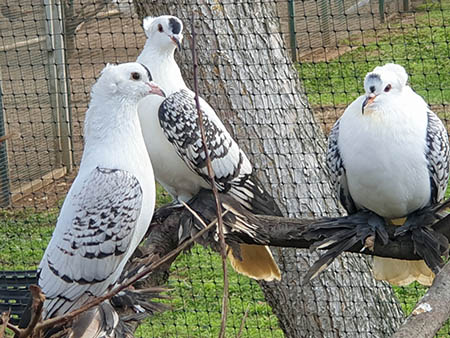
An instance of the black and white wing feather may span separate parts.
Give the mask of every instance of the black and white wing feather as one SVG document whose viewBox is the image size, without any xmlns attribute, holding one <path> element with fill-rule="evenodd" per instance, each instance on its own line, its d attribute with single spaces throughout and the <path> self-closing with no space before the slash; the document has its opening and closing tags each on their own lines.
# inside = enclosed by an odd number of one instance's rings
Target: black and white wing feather
<svg viewBox="0 0 450 338">
<path fill-rule="evenodd" d="M 68 198 L 64 205 L 56 228 L 51 241 L 39 268 L 40 272 L 39 284 L 46 296 L 46 317 L 50 317 L 55 314 L 68 312 L 80 306 L 90 297 L 102 295 L 120 276 L 121 271 L 125 263 L 125 259 L 131 248 L 134 231 L 141 211 L 143 194 L 138 180 L 129 172 L 121 170 L 102 169 L 97 167 L 89 175 L 83 183 L 81 190 Z"/>
<path fill-rule="evenodd" d="M 357 208 L 351 196 L 348 186 L 346 172 L 342 158 L 339 149 L 338 141 L 339 135 L 339 126 L 340 120 L 337 120 L 331 131 L 328 139 L 327 164 L 329 171 L 331 183 L 335 190 L 336 195 L 346 210 L 348 214 L 352 214 L 356 212 Z"/>
<path fill-rule="evenodd" d="M 437 115 L 431 111 L 428 111 L 428 119 L 426 139 L 427 148 L 426 151 L 426 158 L 428 162 L 428 166 L 430 175 L 431 187 L 431 204 L 435 204 L 441 201 L 444 197 L 447 186 L 449 174 L 449 143 L 447 131 L 444 125 Z"/>
<path fill-rule="evenodd" d="M 207 103 L 201 100 L 201 106 L 208 150 L 215 177 L 217 187 L 220 192 L 227 192 L 234 196 L 243 206 L 257 214 L 282 215 L 274 200 L 264 189 L 253 173 L 253 167 L 245 154 L 231 136 L 213 110 Z M 209 183 L 206 156 L 202 142 L 201 133 L 197 123 L 198 116 L 193 93 L 186 90 L 181 90 L 169 96 L 159 107 L 159 116 L 160 124 L 169 142 L 173 144 L 177 153 L 190 169 L 194 171 Z"/>
<path fill-rule="evenodd" d="M 169 142 L 173 144 L 178 154 L 189 167 L 191 169 L 208 181 L 208 173 L 206 163 L 206 156 L 203 148 L 200 130 L 197 124 L 197 112 L 194 99 L 190 93 L 184 89 L 169 96 L 161 105 L 159 109 L 159 116 L 160 124 Z M 225 128 L 209 115 L 205 113 L 203 107 L 203 123 L 205 128 L 206 138 L 209 154 L 214 171 L 217 184 L 220 191 L 225 191 L 229 188 L 232 181 L 241 179 L 252 172 L 252 168 L 247 158 Z"/>
</svg>

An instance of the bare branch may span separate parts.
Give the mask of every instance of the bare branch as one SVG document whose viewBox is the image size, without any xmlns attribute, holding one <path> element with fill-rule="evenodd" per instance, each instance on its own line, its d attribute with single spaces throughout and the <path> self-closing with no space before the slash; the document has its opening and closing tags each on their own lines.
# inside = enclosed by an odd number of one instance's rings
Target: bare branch
<svg viewBox="0 0 450 338">
<path fill-rule="evenodd" d="M 236 337 L 236 338 L 240 338 L 242 335 L 242 334 L 244 327 L 246 319 L 247 319 L 250 308 L 250 304 L 248 304 L 243 317 L 241 323 L 239 331 Z"/>
<path fill-rule="evenodd" d="M 242 217 L 253 218 L 246 221 L 255 225 L 254 237 L 250 237 L 247 233 L 236 230 L 227 232 L 225 239 L 227 243 L 242 243 L 258 245 L 265 245 L 308 249 L 314 242 L 306 239 L 304 235 L 305 230 L 311 227 L 316 223 L 325 221 L 330 222 L 338 221 L 345 225 L 347 221 L 349 225 L 353 224 L 354 216 L 339 217 L 333 218 L 322 218 L 312 219 L 308 218 L 300 219 L 294 219 L 282 217 L 262 215 L 250 215 L 248 211 L 240 210 Z M 391 225 L 384 226 L 389 236 L 389 241 L 385 244 L 375 239 L 374 251 L 368 250 L 361 251 L 365 243 L 360 242 L 349 248 L 346 252 L 360 253 L 372 256 L 376 256 L 409 260 L 418 260 L 422 259 L 414 253 L 414 245 L 409 234 L 399 237 L 393 236 L 398 227 Z M 215 211 L 213 203 L 210 202 L 212 198 L 212 191 L 202 190 L 197 196 L 196 203 L 189 203 L 190 207 L 203 219 L 207 222 L 212 221 Z M 440 220 L 433 225 L 433 229 L 450 239 L 450 215 Z M 231 213 L 224 215 L 224 223 L 232 227 L 233 222 L 236 222 Z M 181 217 L 183 210 L 172 210 L 171 217 L 177 218 Z M 225 194 L 221 194 L 221 199 L 223 204 L 231 202 Z M 154 223 L 158 223 L 157 219 Z"/>
<path fill-rule="evenodd" d="M 198 67 L 195 41 L 196 43 L 196 36 L 194 24 L 195 20 L 195 16 L 193 12 L 192 17 L 192 45 L 193 69 L 194 85 L 195 99 L 198 116 L 198 123 L 201 133 L 202 142 L 204 150 L 208 172 L 212 190 L 216 204 L 218 221 L 218 234 L 220 246 L 220 253 L 222 258 L 222 262 L 224 286 L 222 303 L 221 322 L 221 328 L 219 334 L 219 338 L 225 337 L 228 307 L 228 300 L 229 286 L 226 257 L 227 257 L 222 216 L 222 209 L 218 192 L 214 177 L 214 173 L 209 154 L 203 121 L 203 113 L 200 107 L 198 92 L 198 82 L 197 69 Z"/>
<path fill-rule="evenodd" d="M 0 137 L 0 143 L 5 141 L 13 137 L 13 134 L 9 134 L 1 136 Z"/>
<path fill-rule="evenodd" d="M 191 245 L 200 237 L 209 230 L 217 223 L 217 218 L 207 225 L 193 237 L 185 242 L 156 261 L 153 260 L 149 266 L 134 276 L 130 278 L 103 296 L 94 299 L 80 308 L 62 316 L 51 318 L 37 324 L 32 332 L 37 332 L 48 329 L 48 328 L 60 326 L 71 321 L 77 316 L 93 307 L 98 305 L 104 301 L 111 298 L 116 295 L 121 291 L 130 286 L 154 270 L 172 259 L 172 258 Z M 20 335 L 23 331 L 14 326 L 8 324 L 8 328 L 9 328 Z M 25 337 L 24 335 L 19 337 Z"/>
<path fill-rule="evenodd" d="M 8 322 L 7 324 L 7 328 L 14 332 L 16 334 L 14 335 L 19 335 L 21 331 L 18 327 Z"/>
<path fill-rule="evenodd" d="M 6 312 L 4 312 L 2 313 L 0 319 L 1 319 L 0 332 L 0 338 L 2 338 L 5 336 L 5 332 L 6 328 L 8 325 L 10 317 L 10 310 Z"/>
<path fill-rule="evenodd" d="M 29 288 L 32 296 L 32 308 L 31 319 L 29 324 L 26 329 L 20 331 L 18 335 L 19 338 L 23 338 L 31 336 L 42 316 L 43 306 L 45 299 L 44 295 L 39 287 L 31 284 Z"/>
<path fill-rule="evenodd" d="M 404 338 L 415 337 L 432 338 L 437 333 L 444 323 L 450 316 L 450 290 L 449 286 L 450 276 L 450 265 L 448 262 L 436 276 L 432 286 L 430 287 L 428 291 L 416 305 L 415 309 L 393 336 L 393 338 Z"/>
</svg>

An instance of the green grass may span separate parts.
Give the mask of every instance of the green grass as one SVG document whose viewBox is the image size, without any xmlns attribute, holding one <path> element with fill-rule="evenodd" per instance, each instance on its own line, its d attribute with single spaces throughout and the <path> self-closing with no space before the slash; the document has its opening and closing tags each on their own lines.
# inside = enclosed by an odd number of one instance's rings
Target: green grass
<svg viewBox="0 0 450 338">
<path fill-rule="evenodd" d="M 410 85 L 431 104 L 450 104 L 450 52 L 449 48 L 450 34 L 450 0 L 442 0 L 441 5 L 437 3 L 427 3 L 422 6 L 411 23 L 392 23 L 380 28 L 377 33 L 364 33 L 365 45 L 356 40 L 341 41 L 342 45 L 350 45 L 357 48 L 332 60 L 325 62 L 302 62 L 297 66 L 311 106 L 347 105 L 362 93 L 364 76 L 376 66 L 391 61 L 403 64 L 410 75 Z M 194 337 L 217 336 L 220 324 L 220 306 L 223 286 L 221 261 L 218 255 L 196 245 L 191 253 L 180 255 L 172 267 L 169 282 L 171 300 L 164 301 L 172 306 L 172 310 L 154 316 L 139 327 L 136 337 Z M 29 210 L 0 212 L 0 269 L 35 269 L 38 264 L 52 233 L 59 212 L 55 209 L 39 213 Z M 243 337 L 283 337 L 270 308 L 265 302 L 261 291 L 254 281 L 238 275 L 229 267 L 230 289 L 230 310 L 227 330 L 229 338 L 236 336 L 246 309 L 250 311 L 245 322 Z M 406 287 L 393 287 L 406 315 L 410 313 L 421 296 L 426 292 L 426 288 L 415 283 Z M 170 202 L 170 197 L 158 186 L 157 206 Z M 449 328 L 447 324 L 441 331 L 441 337 L 448 336 Z"/>
<path fill-rule="evenodd" d="M 427 292 L 428 288 L 415 282 L 405 287 L 399 287 L 393 286 L 394 293 L 395 293 L 401 305 L 402 309 L 407 317 L 413 310 L 416 304 L 426 292 Z M 446 338 L 450 336 L 450 322 L 448 319 L 447 321 L 437 334 L 436 337 L 441 338 Z"/>
<path fill-rule="evenodd" d="M 417 302 L 426 292 L 428 288 L 416 282 L 415 282 L 405 287 L 401 287 L 393 286 L 393 289 L 396 295 L 400 302 L 403 311 L 404 311 L 405 315 L 409 315 L 413 310 Z"/>
<path fill-rule="evenodd" d="M 302 62 L 298 64 L 298 70 L 311 105 L 318 106 L 347 105 L 363 93 L 363 81 L 366 74 L 376 66 L 391 62 L 395 62 L 403 65 L 410 76 L 410 85 L 430 104 L 450 104 L 450 46 L 450 30 L 448 24 L 450 20 L 450 0 L 443 0 L 441 4 L 428 2 L 419 7 L 414 20 L 393 23 L 378 28 L 376 37 L 373 32 L 364 32 L 364 40 L 341 41 L 340 46 L 351 46 L 356 48 L 332 60 L 317 62 Z"/>
<path fill-rule="evenodd" d="M 174 265 L 172 265 L 169 286 L 173 291 L 169 293 L 172 298 L 169 302 L 174 309 L 151 317 L 136 331 L 136 337 L 160 337 L 163 332 L 165 337 L 212 337 L 217 336 L 220 329 L 221 302 L 223 289 L 222 270 L 222 264 L 219 255 L 199 246 L 195 246 L 190 253 L 179 256 Z M 282 331 L 278 327 L 277 318 L 272 314 L 270 306 L 265 303 L 262 292 L 255 281 L 237 274 L 228 265 L 229 275 L 230 309 L 227 324 L 227 336 L 235 337 L 239 330 L 247 306 L 249 310 L 243 332 L 243 337 L 283 337 Z"/>
<path fill-rule="evenodd" d="M 37 213 L 30 209 L 17 211 L 0 211 L 0 269 L 5 270 L 17 270 L 36 269 L 51 237 L 58 213 L 58 209 Z"/>
<path fill-rule="evenodd" d="M 164 301 L 170 305 L 173 309 L 147 319 L 138 329 L 135 337 L 171 337 L 175 336 L 188 337 L 204 337 L 217 336 L 220 325 L 220 307 L 223 289 L 221 260 L 218 255 L 199 246 L 195 246 L 190 253 L 181 254 L 172 266 L 168 287 L 173 290 L 168 293 L 172 299 Z M 31 210 L 0 212 L 0 269 L 35 269 L 51 235 L 57 216 L 57 209 L 45 212 L 36 213 Z M 230 293 L 230 307 L 227 328 L 227 337 L 235 337 L 239 330 L 245 311 L 249 310 L 244 326 L 243 337 L 283 337 L 282 331 L 278 328 L 277 319 L 272 313 L 270 306 L 265 303 L 263 295 L 256 282 L 248 278 L 236 274 L 229 265 Z M 410 313 L 421 296 L 426 292 L 426 288 L 415 283 L 407 287 L 393 287 L 406 315 Z M 169 202 L 170 198 L 159 187 L 158 204 Z M 441 337 L 446 337 L 450 329 L 447 324 L 441 331 Z"/>
</svg>

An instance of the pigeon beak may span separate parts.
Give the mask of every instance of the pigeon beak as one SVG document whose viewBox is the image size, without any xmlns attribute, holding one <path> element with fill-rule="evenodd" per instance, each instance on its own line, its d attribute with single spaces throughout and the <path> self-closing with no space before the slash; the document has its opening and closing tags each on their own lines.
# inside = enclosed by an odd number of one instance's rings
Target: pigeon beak
<svg viewBox="0 0 450 338">
<path fill-rule="evenodd" d="M 151 94 L 158 95 L 164 97 L 166 97 L 165 93 L 163 91 L 159 86 L 152 82 L 146 84 L 150 87 L 150 89 L 149 93 Z"/>
<path fill-rule="evenodd" d="M 370 93 L 365 99 L 363 102 L 362 107 L 362 112 L 364 115 L 364 108 L 369 105 L 373 103 L 376 97 L 377 96 L 373 93 Z"/>
<path fill-rule="evenodd" d="M 169 37 L 171 38 L 170 39 L 177 45 L 178 50 L 181 50 L 181 44 L 180 40 L 177 36 L 173 35 Z"/>
</svg>

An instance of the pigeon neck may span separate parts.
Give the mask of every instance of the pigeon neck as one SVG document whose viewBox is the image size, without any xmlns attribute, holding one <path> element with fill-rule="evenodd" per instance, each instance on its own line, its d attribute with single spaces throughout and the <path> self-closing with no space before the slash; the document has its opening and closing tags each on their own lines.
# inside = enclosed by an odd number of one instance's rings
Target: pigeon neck
<svg viewBox="0 0 450 338">
<path fill-rule="evenodd" d="M 169 95 L 181 89 L 187 88 L 182 76 L 179 68 L 174 58 L 174 54 L 175 50 L 171 49 L 157 49 L 153 48 L 147 43 L 137 61 L 146 65 L 150 69 L 153 80 L 156 83 L 165 91 L 166 95 Z"/>
<path fill-rule="evenodd" d="M 139 179 L 141 184 L 153 179 L 151 172 L 151 165 L 143 138 L 138 116 L 136 102 L 129 102 L 114 97 L 108 102 L 97 100 L 92 103 L 86 115 L 85 126 L 85 140 L 83 153 L 80 164 L 80 171 L 89 172 L 96 166 L 105 168 L 126 170 L 132 172 Z"/>
<path fill-rule="evenodd" d="M 85 119 L 85 149 L 102 147 L 103 144 L 109 147 L 121 147 L 131 140 L 136 139 L 135 135 L 139 135 L 140 131 L 140 127 L 137 112 L 137 103 L 121 99 L 108 100 L 96 100 L 92 102 Z"/>
</svg>

